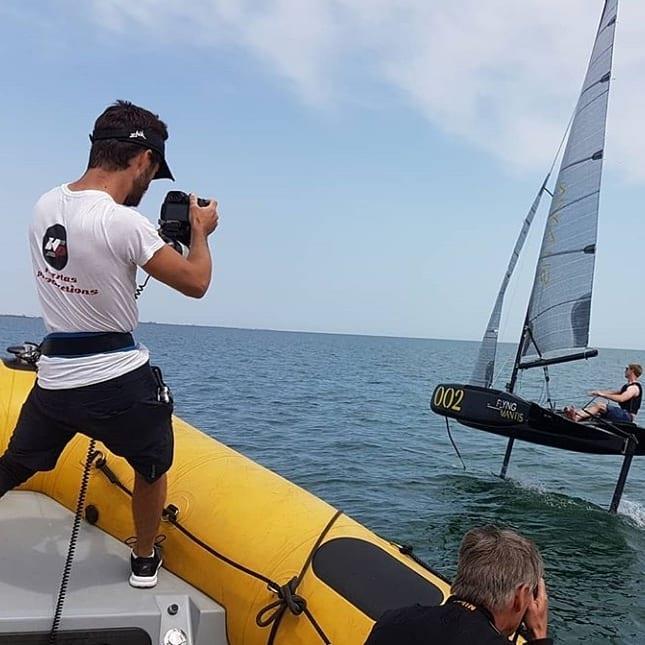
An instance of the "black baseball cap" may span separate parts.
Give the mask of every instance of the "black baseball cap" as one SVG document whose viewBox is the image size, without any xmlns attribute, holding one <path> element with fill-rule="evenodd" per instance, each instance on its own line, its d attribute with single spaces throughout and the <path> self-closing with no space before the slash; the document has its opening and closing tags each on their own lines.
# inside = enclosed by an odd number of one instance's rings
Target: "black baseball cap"
<svg viewBox="0 0 645 645">
<path fill-rule="evenodd" d="M 158 170 L 153 179 L 169 179 L 174 181 L 174 178 L 165 159 L 165 141 L 158 133 L 146 128 L 138 128 L 134 127 L 127 129 L 97 129 L 89 136 L 92 142 L 112 139 L 141 146 L 141 147 L 153 150 L 159 154 L 161 158 L 161 162 Z"/>
</svg>

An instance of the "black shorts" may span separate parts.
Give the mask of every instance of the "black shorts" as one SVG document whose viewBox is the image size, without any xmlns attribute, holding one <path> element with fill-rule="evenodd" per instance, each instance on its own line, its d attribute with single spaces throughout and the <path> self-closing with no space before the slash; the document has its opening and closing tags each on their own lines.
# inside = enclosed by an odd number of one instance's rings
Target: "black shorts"
<svg viewBox="0 0 645 645">
<path fill-rule="evenodd" d="M 141 367 L 116 378 L 89 386 L 58 390 L 46 390 L 35 384 L 22 408 L 7 451 L 15 461 L 35 471 L 52 470 L 61 452 L 78 431 L 100 441 L 113 453 L 125 458 L 134 469 L 150 482 L 157 480 L 172 465 L 174 442 L 171 418 L 173 404 L 157 401 L 157 382 L 148 362 Z"/>
</svg>

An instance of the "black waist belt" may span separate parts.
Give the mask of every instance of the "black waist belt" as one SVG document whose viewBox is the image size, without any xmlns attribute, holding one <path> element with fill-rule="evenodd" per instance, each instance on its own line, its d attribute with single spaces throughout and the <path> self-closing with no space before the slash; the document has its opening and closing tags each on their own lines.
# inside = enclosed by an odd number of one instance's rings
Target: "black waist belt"
<svg viewBox="0 0 645 645">
<path fill-rule="evenodd" d="M 131 333 L 117 332 L 94 333 L 80 334 L 73 333 L 65 334 L 53 334 L 46 337 L 41 344 L 40 351 L 42 355 L 56 357 L 65 357 L 82 356 L 129 349 L 133 349 L 137 346 Z"/>
</svg>

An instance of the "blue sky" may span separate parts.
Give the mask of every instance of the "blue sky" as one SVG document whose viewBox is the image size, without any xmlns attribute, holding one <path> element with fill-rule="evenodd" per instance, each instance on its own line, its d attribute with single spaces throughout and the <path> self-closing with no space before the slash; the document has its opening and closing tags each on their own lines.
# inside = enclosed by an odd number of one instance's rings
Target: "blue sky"
<svg viewBox="0 0 645 645">
<path fill-rule="evenodd" d="M 4 313 L 38 314 L 25 238 L 32 205 L 43 191 L 80 175 L 86 163 L 89 131 L 96 116 L 114 99 L 126 98 L 158 112 L 171 128 L 167 155 L 178 182 L 155 182 L 139 209 L 154 222 L 165 191 L 176 188 L 218 198 L 222 222 L 211 241 L 216 266 L 211 291 L 202 301 L 190 301 L 160 285 L 150 285 L 141 300 L 141 320 L 262 328 L 471 339 L 480 338 L 516 235 L 562 134 L 581 82 L 602 3 L 588 0 L 526 0 L 521 7 L 513 0 L 431 2 L 424 0 L 277 0 L 267 1 L 199 0 L 182 4 L 173 0 L 30 3 L 7 0 L 0 7 L 0 48 L 3 84 L 0 178 L 4 205 L 5 278 L 0 284 Z M 607 142 L 591 338 L 595 345 L 643 348 L 642 245 L 645 130 L 640 113 L 645 100 L 644 7 L 635 0 L 623 0 L 619 23 Z M 516 337 L 524 310 L 544 217 L 539 218 L 511 289 L 502 334 L 508 341 Z"/>
</svg>

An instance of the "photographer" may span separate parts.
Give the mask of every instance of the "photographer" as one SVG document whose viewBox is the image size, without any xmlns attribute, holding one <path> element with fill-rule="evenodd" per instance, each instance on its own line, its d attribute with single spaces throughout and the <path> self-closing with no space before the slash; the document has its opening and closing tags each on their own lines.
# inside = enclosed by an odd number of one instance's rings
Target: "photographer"
<svg viewBox="0 0 645 645">
<path fill-rule="evenodd" d="M 509 645 L 509 639 L 524 622 L 526 642 L 535 645 L 550 645 L 553 641 L 547 637 L 548 601 L 543 576 L 543 561 L 533 542 L 511 530 L 488 525 L 468 531 L 463 538 L 459 551 L 457 574 L 452 586 L 452 596 L 441 606 L 414 606 L 387 611 L 375 624 L 365 645 L 472 645 Z"/>
<path fill-rule="evenodd" d="M 158 370 L 150 368 L 148 350 L 131 337 L 139 319 L 135 296 L 137 267 L 189 297 L 203 297 L 211 280 L 211 261 L 207 238 L 218 226 L 217 203 L 200 206 L 191 194 L 189 207 L 190 249 L 186 258 L 165 243 L 149 221 L 134 210 L 153 179 L 173 178 L 165 159 L 166 126 L 153 112 L 120 100 L 101 113 L 94 126 L 88 168 L 79 180 L 53 189 L 38 200 L 30 230 L 30 246 L 37 291 L 48 336 L 42 342 L 37 381 L 24 404 L 7 450 L 0 460 L 0 496 L 40 471 L 53 469 L 63 449 L 78 431 L 103 442 L 112 452 L 125 458 L 136 472 L 132 505 L 137 541 L 132 554 L 130 584 L 136 587 L 154 587 L 162 558 L 154 542 L 166 496 L 166 473 L 173 459 L 172 400 Z"/>
</svg>

